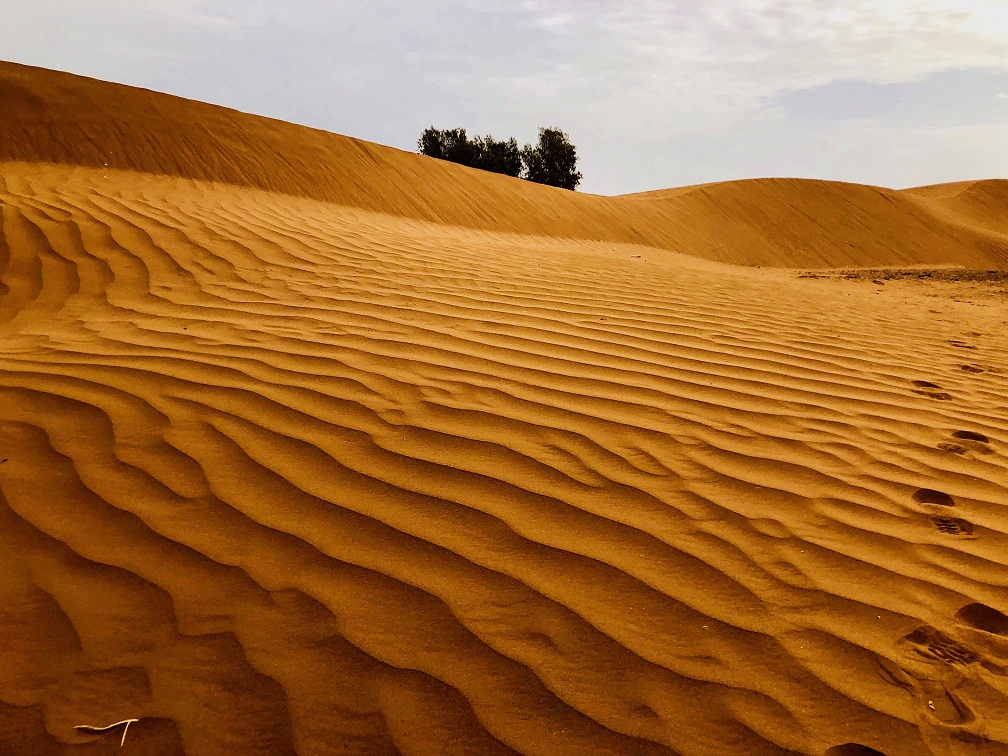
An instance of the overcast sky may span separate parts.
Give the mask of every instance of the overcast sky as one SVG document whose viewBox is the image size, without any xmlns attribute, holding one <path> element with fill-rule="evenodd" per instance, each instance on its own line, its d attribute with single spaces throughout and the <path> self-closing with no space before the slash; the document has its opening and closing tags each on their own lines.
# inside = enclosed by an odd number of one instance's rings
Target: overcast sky
<svg viewBox="0 0 1008 756">
<path fill-rule="evenodd" d="M 737 178 L 775 175 L 826 178 L 896 187 L 1008 175 L 1008 0 L 282 0 L 1 0 L 0 57 L 153 89 L 413 150 L 420 132 L 429 124 L 534 143 L 539 126 L 560 126 L 578 148 L 583 191 L 615 194 Z"/>
</svg>

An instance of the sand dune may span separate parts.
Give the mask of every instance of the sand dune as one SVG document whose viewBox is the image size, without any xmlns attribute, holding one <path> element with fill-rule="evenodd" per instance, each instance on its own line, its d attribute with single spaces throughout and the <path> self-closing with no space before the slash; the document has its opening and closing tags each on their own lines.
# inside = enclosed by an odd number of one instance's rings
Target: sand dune
<svg viewBox="0 0 1008 756">
<path fill-rule="evenodd" d="M 102 169 L 107 167 L 245 186 L 410 218 L 486 230 L 638 244 L 734 264 L 788 267 L 932 264 L 958 264 L 981 268 L 1008 268 L 1008 180 L 980 182 L 951 199 L 939 188 L 899 191 L 826 181 L 771 179 L 723 183 L 618 197 L 600 197 L 545 187 L 350 138 L 152 92 L 9 63 L 0 63 L 0 128 L 12 137 L 0 142 L 0 161 L 48 162 Z"/>
<path fill-rule="evenodd" d="M 894 191 L 828 182 L 759 180 L 603 199 L 531 185 L 361 142 L 69 75 L 5 65 L 3 161 L 0 172 L 0 753 L 305 754 L 995 754 L 1008 753 L 1008 303 L 998 281 L 802 277 L 797 268 L 933 264 L 1005 269 L 1004 181 Z M 81 731 L 135 718 L 128 731 Z"/>
</svg>

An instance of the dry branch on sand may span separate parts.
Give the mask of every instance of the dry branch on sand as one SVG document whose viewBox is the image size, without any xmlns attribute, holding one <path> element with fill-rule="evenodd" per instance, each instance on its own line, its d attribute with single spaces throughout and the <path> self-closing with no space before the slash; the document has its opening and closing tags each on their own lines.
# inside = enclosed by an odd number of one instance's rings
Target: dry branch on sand
<svg viewBox="0 0 1008 756">
<path fill-rule="evenodd" d="M 74 729 L 82 732 L 99 733 L 108 732 L 120 726 L 125 726 L 123 732 L 121 740 L 120 747 L 124 745 L 127 732 L 130 724 L 140 720 L 133 718 L 124 720 L 105 726 L 81 725 L 75 725 Z"/>
</svg>

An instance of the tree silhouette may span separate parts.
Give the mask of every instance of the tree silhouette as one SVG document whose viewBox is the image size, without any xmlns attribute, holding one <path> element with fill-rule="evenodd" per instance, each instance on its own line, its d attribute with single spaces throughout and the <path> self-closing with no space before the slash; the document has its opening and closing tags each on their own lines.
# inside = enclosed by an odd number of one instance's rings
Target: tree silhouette
<svg viewBox="0 0 1008 756">
<path fill-rule="evenodd" d="M 566 133 L 556 128 L 540 128 L 537 146 L 525 145 L 521 150 L 513 137 L 506 141 L 498 141 L 489 136 L 469 138 L 464 128 L 439 130 L 431 126 L 423 132 L 418 142 L 419 152 L 424 155 L 457 163 L 471 167 L 571 190 L 575 189 L 583 176 L 576 170 L 577 154 Z"/>
<path fill-rule="evenodd" d="M 418 143 L 421 154 L 473 167 L 478 167 L 479 147 L 478 143 L 467 138 L 466 130 L 462 128 L 446 130 L 437 130 L 432 126 L 424 131 Z"/>
<path fill-rule="evenodd" d="M 477 168 L 514 177 L 521 177 L 523 166 L 521 154 L 517 141 L 513 137 L 506 141 L 497 141 L 488 136 L 481 139 L 477 138 L 479 146 L 479 158 Z"/>
<path fill-rule="evenodd" d="M 534 182 L 571 190 L 575 190 L 583 175 L 576 171 L 577 159 L 576 149 L 566 133 L 556 128 L 540 128 L 538 144 L 534 147 L 526 145 L 522 152 L 522 157 L 525 168 L 525 178 Z"/>
</svg>

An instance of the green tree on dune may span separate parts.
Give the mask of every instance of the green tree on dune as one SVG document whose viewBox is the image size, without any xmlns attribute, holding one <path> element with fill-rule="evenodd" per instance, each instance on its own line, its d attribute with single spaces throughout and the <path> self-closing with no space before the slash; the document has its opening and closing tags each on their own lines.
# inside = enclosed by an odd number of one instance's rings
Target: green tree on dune
<svg viewBox="0 0 1008 756">
<path fill-rule="evenodd" d="M 423 132 L 418 144 L 422 154 L 472 167 L 477 167 L 480 147 L 476 140 L 469 140 L 465 128 L 441 130 L 430 127 Z"/>
<path fill-rule="evenodd" d="M 521 150 L 513 137 L 506 141 L 498 141 L 489 136 L 469 138 L 464 128 L 439 130 L 431 126 L 423 132 L 418 142 L 419 152 L 424 155 L 484 170 L 571 190 L 575 189 L 583 176 L 576 170 L 577 154 L 566 133 L 556 128 L 540 128 L 537 146 L 525 145 Z"/>
<path fill-rule="evenodd" d="M 582 174 L 576 170 L 578 157 L 574 145 L 570 143 L 568 135 L 558 128 L 540 128 L 538 144 L 534 147 L 527 145 L 522 149 L 522 158 L 525 169 L 525 178 L 531 181 L 570 190 L 574 190 L 582 178 Z"/>
<path fill-rule="evenodd" d="M 496 141 L 491 136 L 477 138 L 480 156 L 476 167 L 481 169 L 514 177 L 520 177 L 523 169 L 522 156 L 517 142 L 513 137 L 506 141 Z"/>
</svg>

